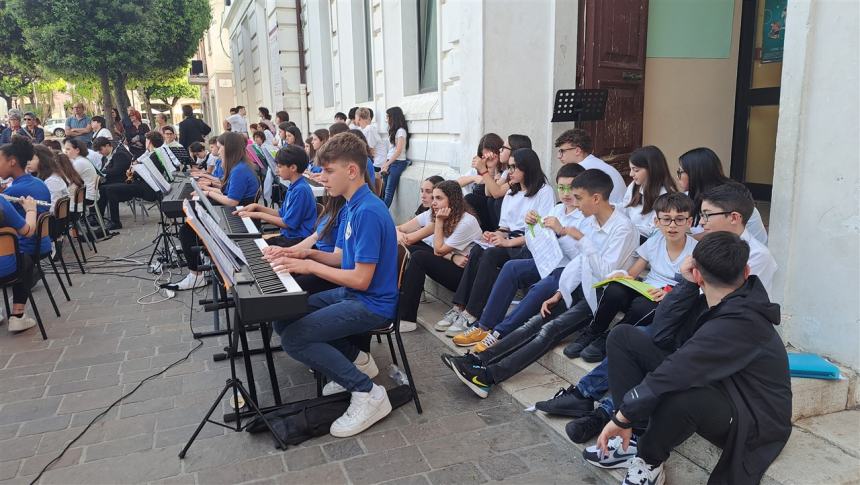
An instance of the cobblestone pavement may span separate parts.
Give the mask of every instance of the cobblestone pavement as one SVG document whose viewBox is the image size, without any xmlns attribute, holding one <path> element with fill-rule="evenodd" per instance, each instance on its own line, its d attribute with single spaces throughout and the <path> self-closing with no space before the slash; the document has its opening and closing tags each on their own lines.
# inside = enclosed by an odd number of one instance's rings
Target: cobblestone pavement
<svg viewBox="0 0 860 485">
<path fill-rule="evenodd" d="M 226 344 L 226 337 L 207 338 L 188 360 L 150 381 L 97 421 L 42 478 L 41 483 L 169 483 L 173 484 L 256 483 L 371 483 L 426 484 L 506 482 L 511 483 L 599 483 L 569 445 L 513 403 L 501 389 L 482 401 L 453 379 L 437 357 L 443 348 L 440 342 L 422 329 L 404 336 L 425 412 L 419 416 L 411 402 L 359 436 L 340 440 L 326 435 L 280 453 L 267 436 L 238 433 L 208 424 L 183 461 L 176 455 L 225 382 L 230 366 L 211 357 Z M 198 345 L 188 330 L 192 295 L 186 292 L 169 301 L 141 306 L 137 300 L 153 291 L 153 275 L 148 274 L 143 264 L 107 259 L 124 257 L 145 262 L 156 230 L 154 211 L 147 222 L 133 222 L 129 213 L 122 235 L 98 244 L 98 256 L 89 252 L 89 274 L 73 276 L 72 301 L 65 301 L 52 274 L 47 275 L 63 316 L 55 318 L 41 283 L 35 293 L 50 339 L 43 342 L 34 329 L 14 336 L 0 325 L 0 482 L 27 483 L 99 413 L 145 378 L 165 368 Z M 290 400 L 312 397 L 316 390 L 309 371 L 279 352 L 275 360 L 283 395 Z M 261 355 L 253 358 L 263 405 L 271 403 L 271 392 Z M 372 351 L 381 370 L 378 382 L 392 386 L 385 370 L 390 361 L 387 345 L 374 343 Z M 203 313 L 195 302 L 192 323 L 199 332 L 211 329 L 212 315 Z"/>
</svg>

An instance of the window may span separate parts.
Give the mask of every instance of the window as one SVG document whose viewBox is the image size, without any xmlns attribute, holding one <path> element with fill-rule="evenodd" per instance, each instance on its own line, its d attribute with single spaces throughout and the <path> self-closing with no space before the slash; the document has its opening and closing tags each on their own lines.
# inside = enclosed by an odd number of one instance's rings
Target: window
<svg viewBox="0 0 860 485">
<path fill-rule="evenodd" d="M 436 0 L 417 0 L 418 44 L 418 67 L 419 89 L 421 93 L 434 91 L 438 90 L 438 53 L 437 30 L 437 13 Z"/>
<path fill-rule="evenodd" d="M 357 103 L 371 101 L 373 97 L 372 37 L 370 0 L 352 0 L 351 4 L 352 16 L 353 50 L 354 59 L 353 70 L 355 78 L 355 99 Z"/>
<path fill-rule="evenodd" d="M 333 72 L 332 59 L 332 31 L 330 5 L 329 0 L 319 0 L 319 19 L 320 57 L 322 72 L 322 81 L 323 103 L 324 107 L 333 107 L 335 103 L 334 96 Z"/>
</svg>

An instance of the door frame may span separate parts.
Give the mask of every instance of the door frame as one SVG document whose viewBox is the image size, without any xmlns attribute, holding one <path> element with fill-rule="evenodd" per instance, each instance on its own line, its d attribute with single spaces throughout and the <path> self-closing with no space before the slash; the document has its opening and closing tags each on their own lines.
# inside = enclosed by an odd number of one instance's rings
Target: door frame
<svg viewBox="0 0 860 485">
<path fill-rule="evenodd" d="M 768 106 L 779 105 L 781 87 L 751 89 L 755 39 L 757 29 L 756 18 L 758 3 L 764 0 L 745 0 L 741 2 L 742 7 L 739 46 L 735 104 L 730 173 L 731 178 L 743 182 L 749 189 L 755 200 L 771 201 L 772 184 L 749 183 L 745 181 L 747 162 L 747 151 L 749 139 L 748 129 L 750 108 L 754 106 Z"/>
</svg>

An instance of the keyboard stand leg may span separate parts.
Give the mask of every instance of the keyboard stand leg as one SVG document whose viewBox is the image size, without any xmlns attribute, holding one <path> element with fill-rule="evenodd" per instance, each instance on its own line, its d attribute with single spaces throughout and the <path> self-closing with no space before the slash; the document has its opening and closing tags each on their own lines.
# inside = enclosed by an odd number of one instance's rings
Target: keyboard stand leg
<svg viewBox="0 0 860 485">
<path fill-rule="evenodd" d="M 269 323 L 267 322 L 260 325 L 260 329 L 263 342 L 263 346 L 265 353 L 267 366 L 270 378 L 270 383 L 273 391 L 274 401 L 277 406 L 282 404 L 279 385 L 273 360 L 271 345 L 270 340 L 272 330 Z"/>
</svg>

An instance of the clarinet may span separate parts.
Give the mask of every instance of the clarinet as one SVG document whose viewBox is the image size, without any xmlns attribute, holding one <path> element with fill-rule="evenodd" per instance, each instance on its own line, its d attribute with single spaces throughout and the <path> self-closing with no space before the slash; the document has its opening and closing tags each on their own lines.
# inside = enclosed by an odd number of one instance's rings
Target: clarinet
<svg viewBox="0 0 860 485">
<path fill-rule="evenodd" d="M 2 197 L 11 203 L 15 203 L 20 204 L 23 198 L 21 197 L 10 196 L 10 195 L 0 193 L 0 197 Z M 43 206 L 50 207 L 52 203 L 40 200 L 35 200 L 36 204 L 39 206 Z"/>
</svg>

